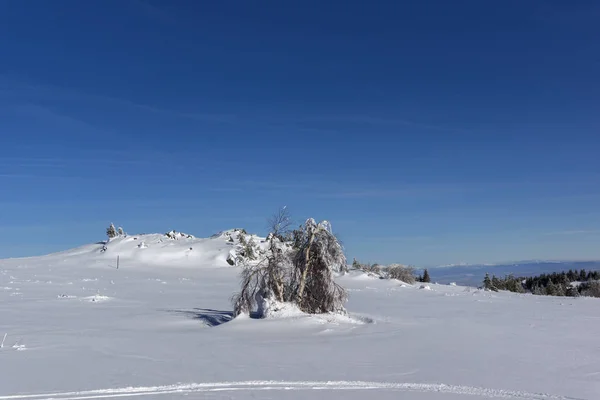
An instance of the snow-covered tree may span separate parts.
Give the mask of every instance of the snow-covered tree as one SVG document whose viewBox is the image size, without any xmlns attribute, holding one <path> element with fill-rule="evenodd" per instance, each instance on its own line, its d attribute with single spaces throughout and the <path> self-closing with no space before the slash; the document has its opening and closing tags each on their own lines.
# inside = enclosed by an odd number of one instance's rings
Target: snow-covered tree
<svg viewBox="0 0 600 400">
<path fill-rule="evenodd" d="M 595 297 L 600 297 L 600 281 L 592 281 L 586 283 L 582 285 L 583 290 L 581 294 L 584 296 Z"/>
<path fill-rule="evenodd" d="M 265 314 L 269 311 L 264 308 L 275 304 L 292 303 L 302 311 L 309 313 L 345 312 L 344 305 L 347 298 L 346 291 L 334 281 L 334 272 L 342 271 L 346 266 L 346 260 L 341 244 L 332 233 L 328 222 L 316 223 L 313 219 L 309 219 L 294 233 L 292 242 L 282 239 L 293 237 L 289 233 L 290 220 L 286 210 L 282 208 L 270 222 L 272 231 L 268 236 L 269 248 L 265 256 L 258 264 L 245 267 L 242 273 L 242 289 L 234 298 L 234 314 L 248 313 L 256 307 Z"/>
<path fill-rule="evenodd" d="M 549 281 L 546 287 L 546 295 L 553 296 L 557 296 L 559 291 L 557 287 L 552 280 L 549 280 Z"/>
<path fill-rule="evenodd" d="M 571 286 L 570 286 L 566 289 L 565 294 L 566 296 L 571 297 L 579 297 L 580 295 L 580 294 L 577 287 Z"/>
<path fill-rule="evenodd" d="M 257 251 L 255 250 L 256 244 L 252 237 L 250 237 L 250 239 L 245 243 L 244 247 L 244 251 L 245 257 L 249 260 L 255 260 L 257 257 Z"/>
<path fill-rule="evenodd" d="M 125 235 L 124 231 L 122 227 L 118 227 L 117 232 L 118 236 L 125 236 Z"/>
<path fill-rule="evenodd" d="M 109 239 L 111 239 L 117 236 L 117 232 L 113 223 L 112 222 L 108 228 L 107 227 L 106 233 Z"/>
</svg>

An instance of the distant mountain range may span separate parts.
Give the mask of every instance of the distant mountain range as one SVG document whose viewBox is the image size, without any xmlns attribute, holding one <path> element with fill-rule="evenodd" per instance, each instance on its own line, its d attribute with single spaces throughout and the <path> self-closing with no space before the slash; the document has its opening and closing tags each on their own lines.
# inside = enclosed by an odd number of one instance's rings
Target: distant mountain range
<svg viewBox="0 0 600 400">
<path fill-rule="evenodd" d="M 465 264 L 441 266 L 428 269 L 432 280 L 439 283 L 449 283 L 454 282 L 460 285 L 471 286 L 480 286 L 486 273 L 502 277 L 506 275 L 512 274 L 516 276 L 533 276 L 548 273 L 572 270 L 600 270 L 600 261 L 552 261 L 529 260 L 498 264 L 485 264 L 467 265 Z"/>
</svg>

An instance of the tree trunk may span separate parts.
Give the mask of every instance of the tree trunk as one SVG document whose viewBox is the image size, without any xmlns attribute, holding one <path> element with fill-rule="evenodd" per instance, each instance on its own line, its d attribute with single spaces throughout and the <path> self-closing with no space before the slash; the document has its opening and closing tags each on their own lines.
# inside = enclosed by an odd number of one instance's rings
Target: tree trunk
<svg viewBox="0 0 600 400">
<path fill-rule="evenodd" d="M 297 295 L 297 304 L 300 309 L 302 309 L 302 303 L 303 293 L 305 288 L 306 280 L 309 268 L 310 268 L 310 264 L 309 260 L 311 247 L 314 240 L 315 235 L 315 231 L 313 231 L 310 238 L 305 254 L 305 260 L 306 264 L 304 269 L 302 273 L 299 287 Z"/>
<path fill-rule="evenodd" d="M 275 294 L 277 301 L 282 302 L 284 302 L 284 294 L 282 278 L 277 272 L 276 276 L 273 276 L 272 279 L 275 285 Z"/>
<path fill-rule="evenodd" d="M 284 302 L 284 294 L 282 277 L 277 268 L 280 256 L 274 243 L 274 237 L 272 237 L 270 241 L 270 246 L 272 257 L 270 261 L 271 265 L 269 266 L 270 274 L 270 279 L 274 286 L 274 293 L 276 300 L 280 302 Z"/>
</svg>

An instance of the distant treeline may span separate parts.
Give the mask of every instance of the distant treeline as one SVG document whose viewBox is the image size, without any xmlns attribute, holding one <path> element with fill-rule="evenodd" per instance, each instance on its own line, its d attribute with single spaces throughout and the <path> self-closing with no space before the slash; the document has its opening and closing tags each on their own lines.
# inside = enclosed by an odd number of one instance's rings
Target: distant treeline
<svg viewBox="0 0 600 400">
<path fill-rule="evenodd" d="M 570 270 L 567 272 L 557 272 L 531 277 L 516 277 L 509 275 L 503 278 L 499 278 L 494 275 L 490 278 L 488 273 L 483 280 L 483 288 L 494 291 L 505 290 L 518 293 L 531 293 L 537 295 L 562 296 L 576 297 L 581 296 L 600 297 L 600 271 L 587 271 L 583 269 L 579 271 Z"/>
</svg>

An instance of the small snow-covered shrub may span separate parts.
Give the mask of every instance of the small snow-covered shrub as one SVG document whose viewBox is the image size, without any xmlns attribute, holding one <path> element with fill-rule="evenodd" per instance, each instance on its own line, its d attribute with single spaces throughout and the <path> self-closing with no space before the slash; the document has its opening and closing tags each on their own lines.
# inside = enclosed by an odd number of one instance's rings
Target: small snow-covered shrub
<svg viewBox="0 0 600 400">
<path fill-rule="evenodd" d="M 108 236 L 109 240 L 117 236 L 117 232 L 115 227 L 113 223 L 111 223 L 109 227 L 108 227 L 106 231 L 106 235 Z"/>
<path fill-rule="evenodd" d="M 362 263 L 354 259 L 352 265 L 352 269 L 356 270 L 360 270 L 365 272 L 370 275 L 373 275 L 380 276 L 380 278 L 383 271 L 383 267 L 381 265 L 377 264 Z"/>
<path fill-rule="evenodd" d="M 363 268 L 364 271 L 372 273 L 377 275 L 381 275 L 382 271 L 382 266 L 378 264 L 373 264 L 369 266 L 368 265 Z"/>
<path fill-rule="evenodd" d="M 416 281 L 414 273 L 414 269 L 411 267 L 399 264 L 391 264 L 387 269 L 389 279 L 394 279 L 402 281 L 406 283 L 412 284 Z"/>
<path fill-rule="evenodd" d="M 182 238 L 189 239 L 193 239 L 194 237 L 193 235 L 187 234 L 173 230 L 164 234 L 167 238 L 168 238 L 172 240 L 177 240 Z"/>
</svg>

